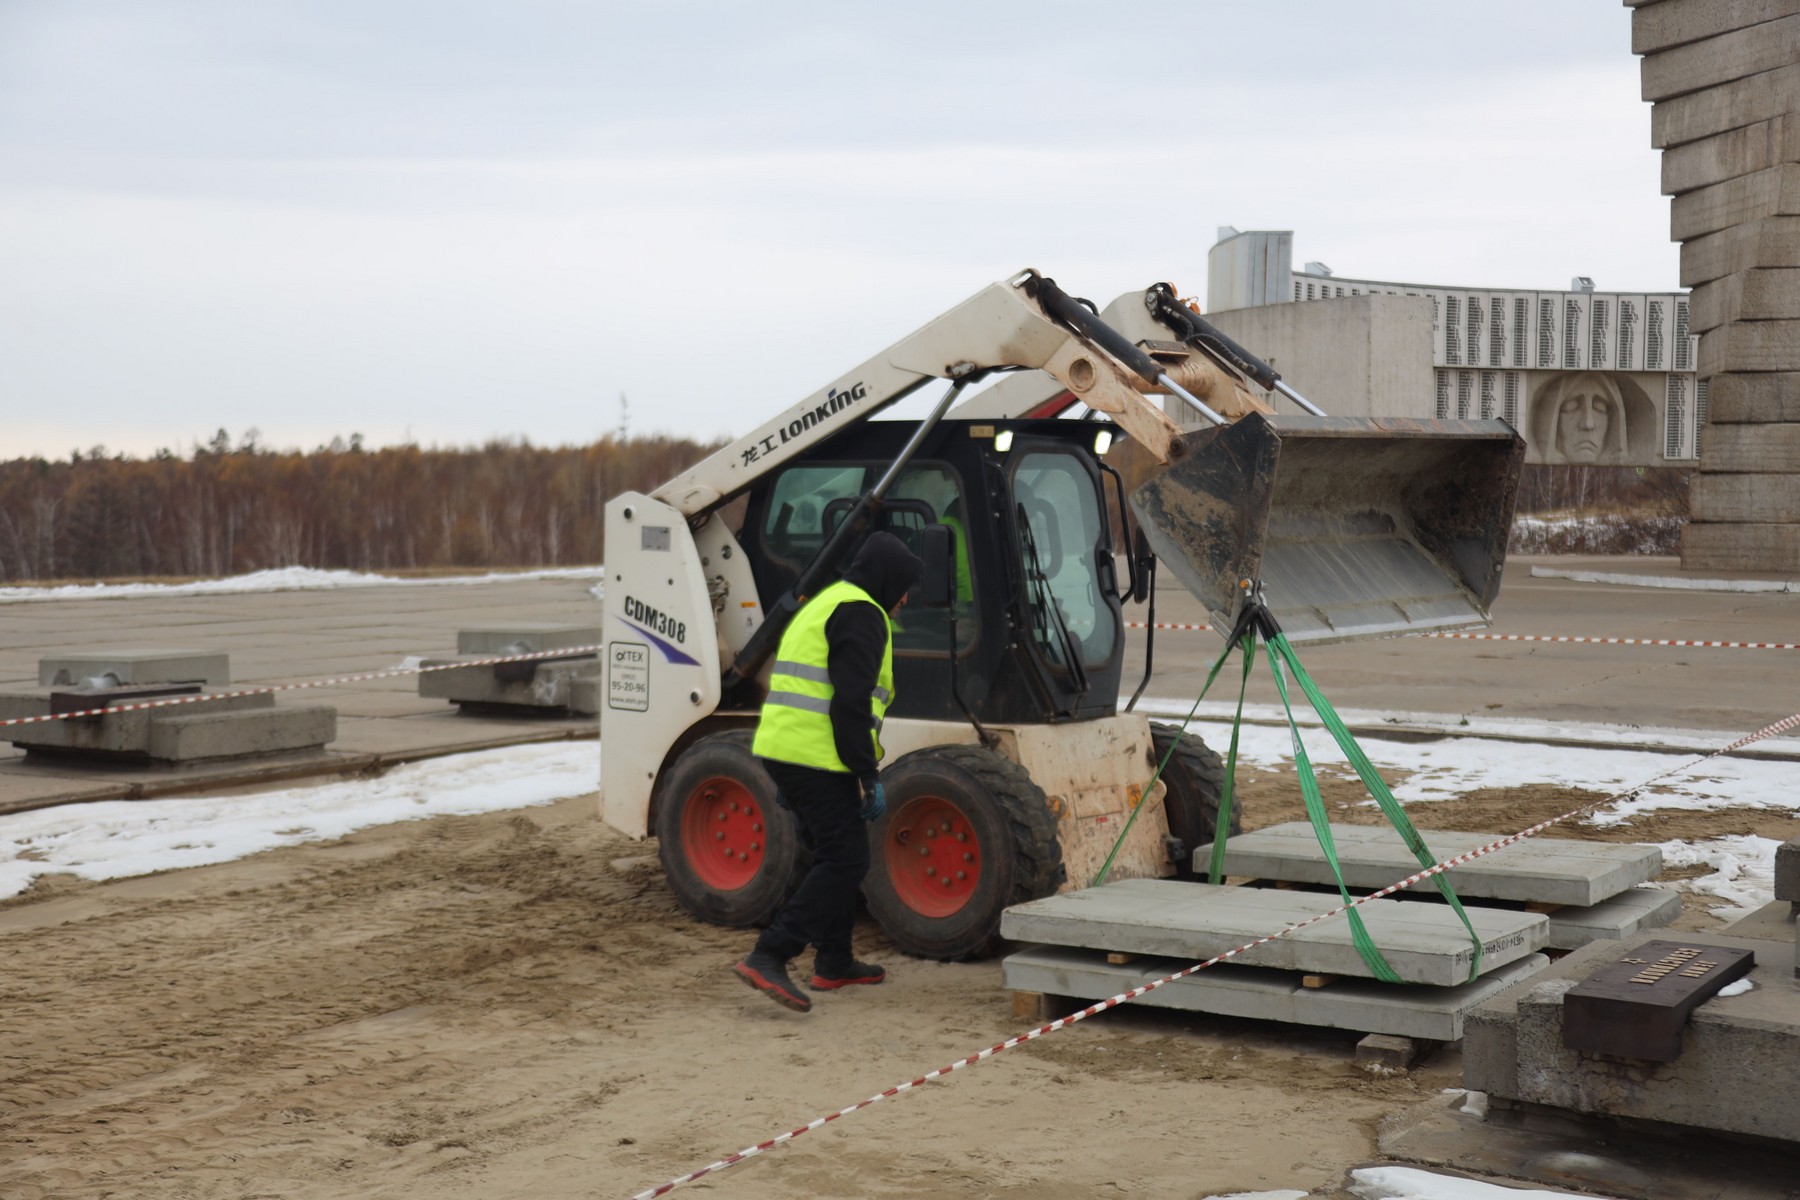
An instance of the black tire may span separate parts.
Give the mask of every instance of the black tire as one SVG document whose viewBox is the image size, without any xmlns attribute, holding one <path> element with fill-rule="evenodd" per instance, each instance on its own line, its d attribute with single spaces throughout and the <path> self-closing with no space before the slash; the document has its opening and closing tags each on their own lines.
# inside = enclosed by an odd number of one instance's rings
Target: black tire
<svg viewBox="0 0 1800 1200">
<path fill-rule="evenodd" d="M 660 857 L 671 890 L 685 909 L 705 922 L 734 927 L 761 925 L 771 920 L 794 890 L 803 858 L 795 817 L 776 801 L 777 788 L 751 751 L 753 731 L 735 730 L 704 737 L 683 751 L 660 780 L 656 824 Z"/>
<path fill-rule="evenodd" d="M 1171 848 L 1177 879 L 1205 879 L 1206 871 L 1193 868 L 1193 851 L 1214 841 L 1225 779 L 1224 762 L 1198 735 L 1183 732 L 1176 726 L 1152 722 L 1150 726 L 1155 764 L 1160 763 L 1172 744 L 1176 748 L 1160 778 L 1167 788 L 1164 808 L 1171 835 L 1181 846 Z M 1236 834 L 1242 832 L 1240 807 L 1235 796 L 1227 833 Z"/>
<path fill-rule="evenodd" d="M 1066 878 L 1056 820 L 1042 791 L 1023 768 L 993 751 L 973 746 L 940 746 L 909 753 L 881 773 L 888 811 L 871 827 L 872 866 L 862 888 L 872 914 L 904 953 L 950 961 L 987 956 L 998 944 L 1000 916 L 1007 907 L 1053 893 Z"/>
</svg>

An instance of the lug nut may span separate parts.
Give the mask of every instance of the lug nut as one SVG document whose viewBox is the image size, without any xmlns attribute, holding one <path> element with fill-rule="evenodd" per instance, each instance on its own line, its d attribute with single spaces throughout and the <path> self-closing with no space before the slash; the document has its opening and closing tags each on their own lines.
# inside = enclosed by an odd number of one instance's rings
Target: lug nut
<svg viewBox="0 0 1800 1200">
<path fill-rule="evenodd" d="M 934 827 L 927 827 L 927 838 L 934 838 L 937 836 L 938 830 Z"/>
<path fill-rule="evenodd" d="M 972 863 L 973 859 L 972 853 L 968 852 L 964 852 L 963 856 L 963 861 L 966 863 Z"/>
<path fill-rule="evenodd" d="M 716 831 L 715 836 L 716 840 L 723 841 L 725 838 L 725 833 L 722 831 Z"/>
<path fill-rule="evenodd" d="M 752 831 L 758 833 L 762 832 L 762 825 L 759 823 L 753 823 L 752 827 Z"/>
<path fill-rule="evenodd" d="M 952 833 L 952 825 L 949 821 L 945 821 L 942 827 L 943 832 L 947 834 Z"/>
<path fill-rule="evenodd" d="M 959 831 L 955 835 L 957 841 L 962 842 L 967 842 L 967 833 Z"/>
<path fill-rule="evenodd" d="M 925 872 L 928 877 L 932 877 L 936 875 L 935 867 L 931 866 L 928 866 Z"/>
<path fill-rule="evenodd" d="M 948 887 L 952 885 L 952 879 L 947 875 L 942 877 L 941 881 L 944 886 Z"/>
<path fill-rule="evenodd" d="M 732 801 L 729 806 L 732 811 L 738 811 L 740 807 L 738 802 Z"/>
<path fill-rule="evenodd" d="M 959 870 L 955 873 L 958 880 L 965 880 L 967 877 L 966 872 Z"/>
<path fill-rule="evenodd" d="M 749 848 L 753 853 L 761 850 L 760 842 L 751 842 Z"/>
<path fill-rule="evenodd" d="M 721 822 L 727 821 L 728 817 L 725 812 L 718 812 L 717 819 Z"/>
<path fill-rule="evenodd" d="M 928 856 L 929 852 L 928 847 L 922 846 L 919 849 L 919 855 L 922 857 Z"/>
<path fill-rule="evenodd" d="M 748 855 L 742 852 L 739 852 L 737 857 L 742 861 L 747 861 Z"/>
</svg>

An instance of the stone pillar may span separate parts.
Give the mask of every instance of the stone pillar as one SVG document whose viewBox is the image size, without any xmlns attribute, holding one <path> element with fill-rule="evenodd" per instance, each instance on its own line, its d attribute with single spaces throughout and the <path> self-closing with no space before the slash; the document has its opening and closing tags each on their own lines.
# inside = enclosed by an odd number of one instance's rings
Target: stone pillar
<svg viewBox="0 0 1800 1200">
<path fill-rule="evenodd" d="M 1692 288 L 1690 326 L 1699 336 L 1698 374 L 1709 389 L 1708 424 L 1700 431 L 1699 468 L 1692 490 L 1692 520 L 1683 533 L 1681 553 L 1685 568 L 1800 573 L 1800 0 L 1623 0 L 1632 10 L 1633 51 L 1642 56 L 1642 96 L 1652 103 L 1652 144 L 1662 149 L 1662 189 L 1672 200 L 1672 238 L 1681 242 L 1681 284 Z"/>
</svg>

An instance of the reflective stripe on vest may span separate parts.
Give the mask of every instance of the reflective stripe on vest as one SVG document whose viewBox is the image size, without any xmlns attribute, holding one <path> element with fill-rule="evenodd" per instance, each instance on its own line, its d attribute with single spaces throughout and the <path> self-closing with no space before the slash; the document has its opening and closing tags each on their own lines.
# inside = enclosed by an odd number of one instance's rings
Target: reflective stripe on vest
<svg viewBox="0 0 1800 1200">
<path fill-rule="evenodd" d="M 829 649 L 825 633 L 826 623 L 843 603 L 867 603 L 881 607 L 865 590 L 842 580 L 822 590 L 802 608 L 784 632 L 771 670 L 770 691 L 765 699 L 752 748 L 757 756 L 819 769 L 843 772 L 849 770 L 838 755 L 829 717 L 833 689 L 828 668 Z M 879 761 L 884 752 L 877 736 L 893 696 L 891 623 L 888 627 L 878 682 L 871 695 L 872 737 L 875 758 Z M 881 609 L 884 623 L 889 619 Z"/>
</svg>

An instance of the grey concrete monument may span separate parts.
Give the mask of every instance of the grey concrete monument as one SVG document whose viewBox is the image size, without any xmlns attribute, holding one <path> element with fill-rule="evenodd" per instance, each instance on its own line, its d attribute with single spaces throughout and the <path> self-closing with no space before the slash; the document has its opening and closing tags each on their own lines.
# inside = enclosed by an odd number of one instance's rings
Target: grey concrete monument
<svg viewBox="0 0 1800 1200">
<path fill-rule="evenodd" d="M 1710 380 L 1710 423 L 1701 436 L 1690 523 L 1683 532 L 1682 559 L 1687 568 L 1800 572 L 1800 104 L 1800 6 L 1786 0 L 1624 0 L 1633 10 L 1633 51 L 1642 56 L 1642 97 L 1652 103 L 1652 144 L 1662 150 L 1662 188 L 1673 197 L 1671 236 L 1682 243 L 1681 283 L 1693 287 L 1690 322 L 1700 339 L 1698 374 Z"/>
</svg>

